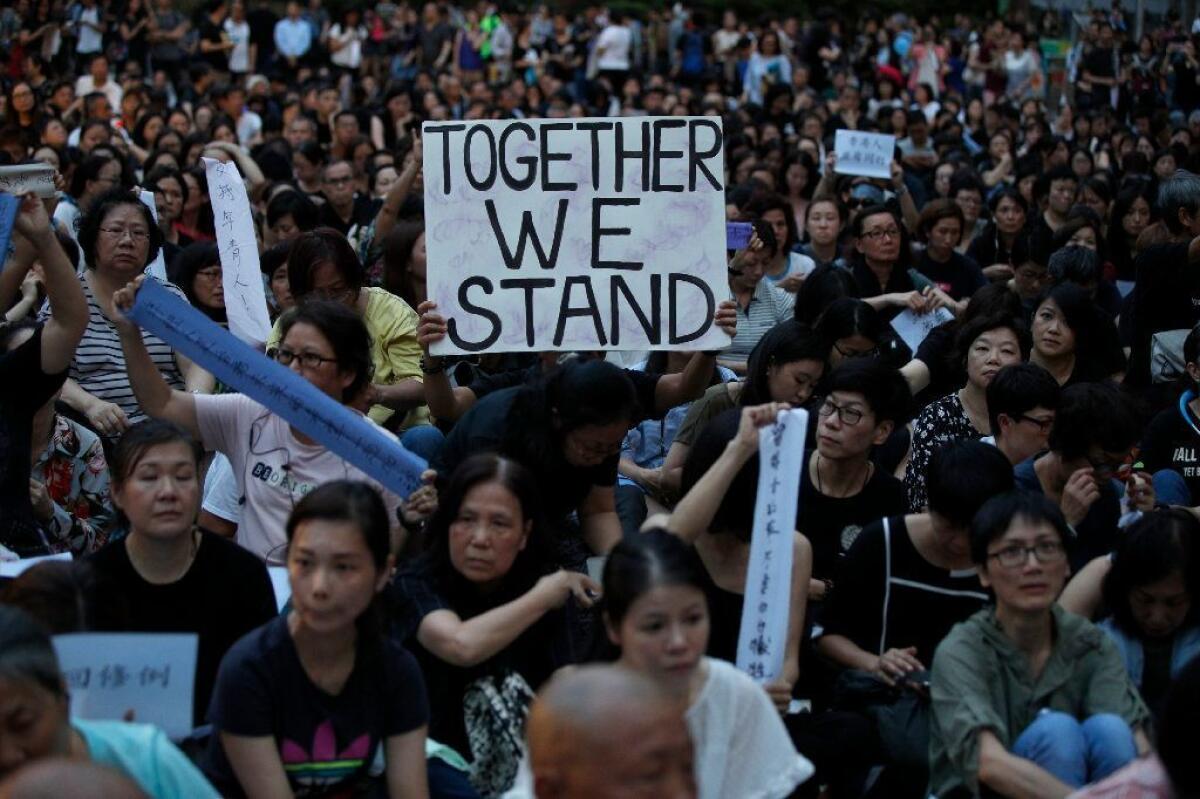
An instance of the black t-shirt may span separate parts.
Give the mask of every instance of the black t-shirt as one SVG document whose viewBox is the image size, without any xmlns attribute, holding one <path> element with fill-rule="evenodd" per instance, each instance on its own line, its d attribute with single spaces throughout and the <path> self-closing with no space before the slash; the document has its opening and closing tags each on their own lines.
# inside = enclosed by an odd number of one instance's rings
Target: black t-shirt
<svg viewBox="0 0 1200 799">
<path fill-rule="evenodd" d="M 274 594 L 264 563 L 239 546 L 216 535 L 202 532 L 200 544 L 191 567 L 179 581 L 165 585 L 155 585 L 143 579 L 130 562 L 124 539 L 110 543 L 88 558 L 97 572 L 110 579 L 114 589 L 122 592 L 128 605 L 128 630 L 136 632 L 196 632 L 199 638 L 195 679 L 193 715 L 197 726 L 204 723 L 221 659 L 240 638 L 277 615 Z"/>
<path fill-rule="evenodd" d="M 831 597 L 827 601 L 822 617 L 825 634 L 844 635 L 865 651 L 878 655 L 891 648 L 917 647 L 917 658 L 929 668 L 937 646 L 954 625 L 966 619 L 986 604 L 989 595 L 980 584 L 975 569 L 949 571 L 930 564 L 914 547 L 904 516 L 895 516 L 869 524 L 850 547 L 841 564 Z"/>
<path fill-rule="evenodd" d="M 1186 482 L 1191 495 L 1193 505 L 1200 504 L 1200 436 L 1192 425 L 1200 426 L 1200 420 L 1185 406 L 1191 425 L 1182 415 L 1176 403 L 1158 413 L 1147 427 L 1140 445 L 1141 458 L 1150 473 L 1168 468 L 1180 474 Z"/>
<path fill-rule="evenodd" d="M 569 464 L 558 447 L 546 458 L 535 463 L 519 452 L 510 452 L 503 446 L 510 423 L 510 410 L 518 393 L 522 388 L 505 389 L 492 393 L 476 403 L 454 426 L 440 451 L 430 465 L 443 478 L 448 477 L 458 465 L 471 455 L 489 452 L 502 453 L 517 460 L 533 472 L 538 484 L 547 518 L 551 521 L 560 521 L 576 510 L 594 486 L 612 487 L 616 481 L 619 456 L 615 455 L 595 467 L 582 467 Z"/>
<path fill-rule="evenodd" d="M 1093 559 L 1110 554 L 1115 548 L 1119 533 L 1118 523 L 1121 515 L 1120 501 L 1115 480 L 1108 480 L 1099 484 L 1099 497 L 1091 506 L 1087 514 L 1075 528 L 1076 538 L 1067 544 L 1071 570 L 1076 573 Z M 1044 490 L 1038 477 L 1034 465 L 1039 455 L 1014 466 L 1014 479 L 1017 489 L 1044 494 Z"/>
<path fill-rule="evenodd" d="M 1135 386 L 1147 386 L 1150 381 L 1150 366 L 1149 362 L 1151 338 L 1155 332 L 1193 327 L 1200 319 L 1200 271 L 1188 267 L 1187 243 L 1169 243 L 1149 247 L 1140 253 L 1135 262 L 1137 281 L 1132 293 L 1134 308 L 1132 344 L 1127 382 Z"/>
<path fill-rule="evenodd" d="M 200 41 L 215 44 L 223 44 L 222 28 L 213 22 L 209 17 L 205 16 L 199 25 L 198 31 Z M 216 70 L 223 72 L 228 71 L 228 51 L 219 50 L 203 53 L 198 50 L 197 55 L 208 63 Z"/>
<path fill-rule="evenodd" d="M 464 697 L 474 683 L 485 678 L 503 679 L 508 674 L 519 674 L 534 692 L 559 667 L 577 661 L 572 652 L 566 612 L 560 609 L 546 614 L 503 650 L 477 666 L 467 668 L 451 665 L 426 650 L 417 639 L 417 632 L 424 617 L 438 610 L 450 610 L 466 621 L 518 598 L 523 592 L 514 587 L 502 587 L 495 593 L 483 596 L 472 590 L 465 580 L 453 580 L 449 587 L 443 586 L 433 573 L 428 560 L 422 558 L 398 574 L 389 589 L 389 598 L 394 614 L 396 636 L 415 656 L 423 672 L 430 705 L 430 738 L 451 747 L 468 759 L 472 759 L 464 713 Z"/>
<path fill-rule="evenodd" d="M 374 217 L 371 200 L 363 195 L 356 194 L 354 200 L 349 221 L 344 221 L 330 203 L 326 202 L 320 206 L 319 217 L 319 223 L 324 226 L 332 227 L 344 235 L 348 234 L 351 228 L 356 225 L 362 227 L 370 224 Z"/>
<path fill-rule="evenodd" d="M 29 340 L 10 352 L 0 354 L 0 385 L 6 388 L 0 392 L 0 544 L 22 557 L 48 554 L 45 538 L 33 512 L 29 484 L 31 473 L 32 423 L 34 415 L 62 387 L 67 375 L 66 371 L 55 375 L 44 374 L 41 364 L 41 342 L 43 329 L 40 325 Z"/>
<path fill-rule="evenodd" d="M 539 364 L 535 363 L 528 367 L 491 373 L 479 373 L 467 387 L 475 396 L 477 400 L 501 390 L 517 387 L 535 382 L 545 374 Z M 656 411 L 655 393 L 658 381 L 663 375 L 632 369 L 623 369 L 634 386 L 640 412 L 633 423 L 635 425 L 647 419 L 661 419 L 665 415 Z"/>
<path fill-rule="evenodd" d="M 904 513 L 906 505 L 903 484 L 892 475 L 874 467 L 862 491 L 852 496 L 841 498 L 829 497 L 819 492 L 811 480 L 809 465 L 812 459 L 812 452 L 807 452 L 801 472 L 801 489 L 797 522 L 797 529 L 807 537 L 813 548 L 813 576 L 818 579 L 833 579 L 840 559 L 865 526 L 886 516 Z"/>
<path fill-rule="evenodd" d="M 987 281 L 978 265 L 975 261 L 956 252 L 952 253 L 950 260 L 944 263 L 934 262 L 927 250 L 922 253 L 916 269 L 935 283 L 953 299 L 958 300 L 969 298 L 980 288 L 986 285 Z"/>
<path fill-rule="evenodd" d="M 222 661 L 211 709 L 214 732 L 201 766 L 222 796 L 245 796 L 222 747 L 219 732 L 248 737 L 273 736 L 293 793 L 297 798 L 360 795 L 377 748 L 388 738 L 408 733 L 428 723 L 429 709 L 421 672 L 413 656 L 391 640 L 381 640 L 373 650 L 360 639 L 354 667 L 339 695 L 329 695 L 313 683 L 306 674 L 289 631 L 287 616 L 279 616 L 240 639 Z"/>
<path fill-rule="evenodd" d="M 260 59 L 266 60 L 273 56 L 276 50 L 274 42 L 274 29 L 279 20 L 278 15 L 265 5 L 256 7 L 247 12 L 247 21 L 250 27 L 250 41 L 256 46 Z"/>
<path fill-rule="evenodd" d="M 966 379 L 965 369 L 951 362 L 958 327 L 957 320 L 951 320 L 931 330 L 919 346 L 915 357 L 926 365 L 930 373 L 930 384 L 915 397 L 917 406 L 921 407 L 962 387 Z"/>
<path fill-rule="evenodd" d="M 433 66 L 441 52 L 446 41 L 453 41 L 454 35 L 453 29 L 445 23 L 440 22 L 435 24 L 432 28 L 428 28 L 423 25 L 418 29 L 418 39 L 421 49 L 421 64 L 427 68 Z M 450 60 L 455 56 L 451 52 Z"/>
</svg>

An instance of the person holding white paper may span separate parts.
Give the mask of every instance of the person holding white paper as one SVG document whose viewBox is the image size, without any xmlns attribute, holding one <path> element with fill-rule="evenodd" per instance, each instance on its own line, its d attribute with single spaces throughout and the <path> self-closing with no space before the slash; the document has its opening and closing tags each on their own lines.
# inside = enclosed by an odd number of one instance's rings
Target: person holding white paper
<svg viewBox="0 0 1200 799">
<path fill-rule="evenodd" d="M 1028 330 L 1020 319 L 1007 316 L 990 316 L 976 319 L 959 330 L 956 337 L 957 360 L 966 371 L 966 383 L 961 389 L 929 404 L 913 423 L 912 449 L 904 480 L 909 512 L 922 512 L 926 504 L 925 473 L 933 450 L 957 439 L 979 439 L 992 433 L 987 410 L 986 389 L 991 380 L 1002 367 L 1022 362 L 1028 356 L 1030 347 Z"/>
<path fill-rule="evenodd" d="M 773 422 L 787 403 L 769 403 L 726 412 L 713 421 L 701 434 L 685 462 L 682 483 L 685 493 L 666 523 L 666 528 L 696 547 L 710 584 L 705 588 L 713 618 L 712 631 L 706 651 L 714 657 L 736 662 L 738 636 L 747 589 L 746 579 L 759 470 L 758 447 L 759 429 Z M 794 530 L 791 595 L 783 672 L 765 687 L 780 714 L 786 711 L 791 701 L 793 688 L 800 673 L 800 641 L 805 621 L 812 568 L 812 548 L 807 538 Z"/>
<path fill-rule="evenodd" d="M 150 725 L 110 721 L 89 721 L 70 717 L 67 690 L 51 639 L 42 626 L 23 611 L 0 604 L 0 706 L 3 710 L 4 759 L 0 761 L 0 781 L 25 765 L 53 757 L 87 760 L 109 767 L 133 779 L 153 799 L 216 799 L 218 793 L 186 756 L 170 742 L 161 730 Z"/>
<path fill-rule="evenodd" d="M 685 716 L 694 749 L 696 787 L 698 799 L 783 799 L 813 775 L 813 764 L 796 749 L 764 689 L 730 663 L 705 654 L 714 622 L 706 595 L 708 579 L 702 559 L 679 538 L 662 529 L 651 529 L 616 546 L 604 568 L 605 626 L 609 642 L 619 651 L 618 665 L 652 680 L 687 709 Z M 526 762 L 515 787 L 504 799 L 530 799 L 536 783 Z M 637 747 L 643 742 L 631 739 L 629 746 Z"/>
<path fill-rule="evenodd" d="M 221 658 L 240 637 L 275 615 L 276 608 L 269 578 L 261 560 L 232 542 L 197 528 L 195 522 L 200 500 L 200 447 L 190 435 L 173 423 L 149 419 L 132 427 L 117 443 L 112 454 L 113 502 L 129 523 L 128 535 L 95 552 L 89 559 L 99 576 L 107 579 L 129 608 L 124 631 L 149 632 L 194 632 L 199 636 L 193 706 L 194 725 L 203 724 Z"/>
</svg>

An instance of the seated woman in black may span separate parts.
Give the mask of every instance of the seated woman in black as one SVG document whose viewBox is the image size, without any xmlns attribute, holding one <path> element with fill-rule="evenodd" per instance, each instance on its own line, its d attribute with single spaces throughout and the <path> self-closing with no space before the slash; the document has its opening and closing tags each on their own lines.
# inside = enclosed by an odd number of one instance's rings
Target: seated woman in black
<svg viewBox="0 0 1200 799">
<path fill-rule="evenodd" d="M 89 559 L 98 575 L 122 594 L 128 609 L 125 631 L 198 633 L 198 648 L 192 717 L 197 725 L 204 723 L 221 659 L 242 636 L 277 615 L 274 595 L 264 562 L 233 542 L 195 527 L 200 503 L 200 446 L 185 430 L 171 422 L 148 419 L 130 428 L 117 442 L 112 457 L 112 500 L 129 525 L 128 535 L 100 549 Z"/>
<path fill-rule="evenodd" d="M 532 385 L 506 389 L 492 393 L 474 405 L 455 426 L 437 457 L 430 464 L 443 481 L 471 454 L 494 451 L 518 462 L 532 472 L 540 489 L 546 520 L 557 537 L 571 539 L 567 546 L 574 546 L 575 529 L 593 553 L 604 554 L 620 540 L 622 532 L 615 504 L 615 486 L 621 445 L 628 430 L 641 418 L 634 386 L 623 370 L 605 361 L 569 362 Z M 584 560 L 576 553 L 565 555 L 566 563 Z"/>
<path fill-rule="evenodd" d="M 538 487 L 531 472 L 509 459 L 486 454 L 469 457 L 451 475 L 427 531 L 428 550 L 399 574 L 392 586 L 397 635 L 416 654 L 424 673 L 431 705 L 431 736 L 472 760 L 472 782 L 487 795 L 507 790 L 516 773 L 521 750 L 503 745 L 519 741 L 532 692 L 558 667 L 573 661 L 565 613 L 560 611 L 572 595 L 581 605 L 590 606 L 600 586 L 583 574 L 555 570 L 545 530 L 540 523 Z M 505 717 L 493 711 L 495 699 L 503 699 L 512 715 Z"/>
<path fill-rule="evenodd" d="M 367 483 L 339 479 L 317 487 L 298 502 L 287 523 L 287 563 L 292 610 L 249 633 L 232 648 L 221 664 L 210 713 L 214 731 L 203 766 L 223 796 L 359 796 L 371 789 L 371 768 L 382 748 L 386 794 L 393 799 L 424 799 L 428 796 L 425 752 L 428 705 L 420 670 L 412 655 L 384 636 L 376 597 L 385 587 L 394 565 L 387 508 L 376 490 Z"/>
</svg>

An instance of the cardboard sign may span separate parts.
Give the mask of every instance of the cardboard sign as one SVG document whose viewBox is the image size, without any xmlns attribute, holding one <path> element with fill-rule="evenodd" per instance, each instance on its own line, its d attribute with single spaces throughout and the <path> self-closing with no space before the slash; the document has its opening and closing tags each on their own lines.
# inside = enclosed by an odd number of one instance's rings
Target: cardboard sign
<svg viewBox="0 0 1200 799">
<path fill-rule="evenodd" d="M 18 197 L 31 192 L 41 198 L 51 198 L 56 196 L 57 192 L 54 182 L 54 168 L 47 164 L 38 163 L 6 166 L 0 166 L 0 190 Z"/>
<path fill-rule="evenodd" d="M 196 633 L 73 633 L 54 636 L 53 641 L 70 696 L 70 715 L 91 720 L 126 720 L 132 712 L 132 721 L 157 725 L 172 739 L 184 738 L 193 729 L 193 699 L 198 641 Z"/>
<path fill-rule="evenodd" d="M 712 322 L 718 301 L 727 297 L 723 135 L 719 118 L 672 118 L 426 122 L 423 127 L 428 292 L 447 321 L 447 337 L 432 349 L 438 355 L 482 352 L 676 349 L 713 350 L 727 346 L 731 339 Z"/>
<path fill-rule="evenodd" d="M 835 132 L 835 173 L 876 178 L 891 179 L 891 164 L 894 159 L 895 149 L 895 137 L 891 135 L 855 131 L 842 129 Z"/>
<path fill-rule="evenodd" d="M 791 604 L 791 589 L 795 526 L 799 498 L 800 482 L 797 477 L 805 463 L 804 452 L 808 415 L 803 409 L 781 411 L 775 423 L 759 430 L 759 475 L 743 608 L 737 651 L 737 667 L 762 684 L 774 681 L 783 670 Z"/>
</svg>

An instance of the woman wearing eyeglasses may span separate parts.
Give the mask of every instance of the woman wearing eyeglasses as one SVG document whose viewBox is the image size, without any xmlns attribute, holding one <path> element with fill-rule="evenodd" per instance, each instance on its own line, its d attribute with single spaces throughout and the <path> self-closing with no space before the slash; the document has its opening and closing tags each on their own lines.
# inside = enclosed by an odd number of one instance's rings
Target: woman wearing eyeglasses
<svg viewBox="0 0 1200 799">
<path fill-rule="evenodd" d="M 288 286 L 294 301 L 301 304 L 318 298 L 336 302 L 352 310 L 365 324 L 370 337 L 373 374 L 357 407 L 366 411 L 372 420 L 389 428 L 402 430 L 401 443 L 425 459 L 431 459 L 442 444 L 443 434 L 429 422 L 421 378 L 421 349 L 416 336 L 419 317 L 405 301 L 381 288 L 366 286 L 363 266 L 345 236 L 332 228 L 320 227 L 301 235 L 294 242 L 288 256 Z M 271 349 L 281 338 L 281 325 L 278 321 L 266 346 Z"/>
<path fill-rule="evenodd" d="M 140 275 L 157 254 L 161 244 L 161 233 L 149 210 L 133 192 L 116 189 L 100 195 L 80 226 L 78 240 L 86 265 L 81 281 L 89 310 L 88 327 L 76 352 L 61 400 L 84 416 L 100 435 L 111 440 L 148 415 L 130 386 L 126 361 L 119 343 L 117 323 L 119 315 L 112 304 L 113 293 Z M 214 379 L 155 335 L 146 334 L 145 346 L 156 372 L 170 389 L 205 393 L 212 390 Z M 184 293 L 171 284 L 167 287 L 183 299 Z"/>
<path fill-rule="evenodd" d="M 286 521 L 299 500 L 315 487 L 332 480 L 363 480 L 381 492 L 390 518 L 395 521 L 400 499 L 368 476 L 246 395 L 198 396 L 172 388 L 155 368 L 142 338 L 150 338 L 123 315 L 132 307 L 142 277 L 116 292 L 112 301 L 119 314 L 117 324 L 133 391 L 150 416 L 174 421 L 202 442 L 205 447 L 228 456 L 242 502 L 236 541 L 273 565 L 282 565 L 286 557 Z M 354 312 L 337 302 L 313 300 L 288 312 L 280 320 L 281 338 L 273 356 L 279 363 L 292 369 L 329 397 L 352 408 L 372 377 L 371 345 L 365 324 Z"/>
<path fill-rule="evenodd" d="M 1115 644 L 1093 624 L 1058 607 L 1055 603 L 1069 573 L 1066 544 L 1072 535 L 1061 512 L 1050 500 L 1035 494 L 1011 492 L 989 500 L 975 517 L 971 531 L 972 556 L 982 583 L 993 591 L 996 603 L 955 627 L 935 652 L 931 676 L 932 718 L 930 733 L 931 774 L 930 793 L 937 797 L 981 795 L 1064 797 L 1079 787 L 1105 777 L 1151 749 L 1143 729 L 1150 715 L 1129 679 Z"/>
<path fill-rule="evenodd" d="M 172 278 L 183 290 L 190 304 L 218 324 L 227 327 L 227 322 L 221 265 L 217 242 L 212 241 L 191 243 L 180 252 L 175 262 L 170 265 Z"/>
<path fill-rule="evenodd" d="M 852 263 L 852 270 L 859 288 L 859 296 L 879 311 L 889 321 L 907 307 L 921 314 L 936 307 L 935 290 L 917 291 L 907 270 L 911 264 L 908 249 L 908 239 L 898 214 L 889 207 L 882 205 L 871 205 L 864 208 L 855 216 L 851 230 L 857 256 Z"/>
</svg>

